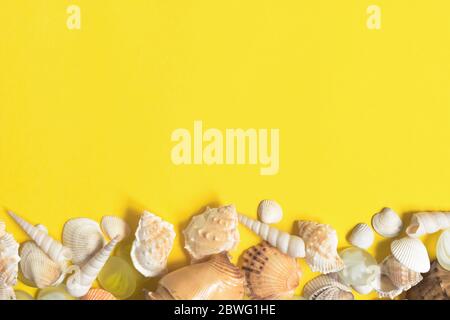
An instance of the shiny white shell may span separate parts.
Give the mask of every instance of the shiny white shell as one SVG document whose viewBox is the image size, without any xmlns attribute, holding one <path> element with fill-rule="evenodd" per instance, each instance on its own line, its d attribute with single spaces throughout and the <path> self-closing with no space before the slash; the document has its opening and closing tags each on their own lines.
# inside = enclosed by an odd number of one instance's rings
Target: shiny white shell
<svg viewBox="0 0 450 320">
<path fill-rule="evenodd" d="M 391 244 L 391 252 L 394 257 L 402 264 L 406 267 L 416 272 L 423 273 L 430 271 L 430 262 L 427 250 L 423 243 L 418 239 L 409 237 L 405 237 L 398 240 L 394 240 Z"/>
<path fill-rule="evenodd" d="M 374 240 L 374 234 L 372 230 L 367 224 L 363 223 L 358 223 L 354 228 L 349 236 L 349 241 L 352 245 L 363 249 L 367 249 L 368 248 L 373 244 Z"/>
<path fill-rule="evenodd" d="M 400 218 L 397 213 L 395 213 L 392 209 L 388 208 L 384 208 L 382 211 L 374 215 L 372 219 L 372 225 L 375 231 L 379 234 L 384 237 L 388 237 L 389 238 L 397 236 L 402 230 L 403 224 Z"/>
<path fill-rule="evenodd" d="M 438 240 L 436 248 L 436 253 L 437 259 L 440 265 L 445 269 L 449 271 L 450 271 L 450 229 L 446 229 L 448 230 L 443 231 Z"/>
<path fill-rule="evenodd" d="M 264 200 L 259 203 L 258 210 L 257 209 L 258 216 L 261 222 L 268 224 L 271 224 L 280 222 L 283 216 L 283 212 L 281 207 L 278 203 L 273 200 Z"/>
</svg>

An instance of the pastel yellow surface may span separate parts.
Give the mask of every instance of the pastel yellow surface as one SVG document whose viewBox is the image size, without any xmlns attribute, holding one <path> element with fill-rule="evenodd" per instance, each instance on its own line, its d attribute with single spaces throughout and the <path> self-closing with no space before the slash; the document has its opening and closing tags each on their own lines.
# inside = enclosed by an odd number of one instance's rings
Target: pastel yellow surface
<svg viewBox="0 0 450 320">
<path fill-rule="evenodd" d="M 450 19 L 450 3 L 446 0 L 377 0 L 382 12 L 382 30 L 368 30 L 366 9 L 374 1 L 306 1 L 230 0 L 226 1 L 108 0 L 87 1 L 1 0 L 0 7 L 0 204 L 11 208 L 32 222 L 45 224 L 53 236 L 60 237 L 64 222 L 71 217 L 88 217 L 99 220 L 105 213 L 125 216 L 135 228 L 139 211 L 146 207 L 176 225 L 177 241 L 169 260 L 171 271 L 187 262 L 181 231 L 191 216 L 207 205 L 235 203 L 239 211 L 255 217 L 258 200 L 274 197 L 283 205 L 285 215 L 278 227 L 292 232 L 295 219 L 312 219 L 330 224 L 338 230 L 341 248 L 347 246 L 346 235 L 357 222 L 370 222 L 371 215 L 387 205 L 408 217 L 407 212 L 425 209 L 449 209 L 450 153 Z M 205 127 L 228 128 L 280 128 L 280 173 L 274 176 L 260 176 L 258 166 L 174 166 L 170 159 L 170 133 L 177 128 L 191 128 L 194 120 L 203 120 Z M 82 30 L 68 30 L 66 7 L 71 4 L 80 5 L 82 17 Z M 244 249 L 258 242 L 258 238 L 240 226 L 241 242 L 233 255 L 235 260 Z M 390 241 L 377 236 L 376 243 L 370 251 L 380 260 L 387 254 Z M 0 216 L 20 242 L 28 239 L 2 210 Z M 302 260 L 303 277 L 298 291 L 313 275 Z M 435 235 L 424 239 L 433 258 Z M 155 279 L 139 283 L 151 289 L 155 287 Z M 17 288 L 35 292 L 21 284 Z"/>
</svg>

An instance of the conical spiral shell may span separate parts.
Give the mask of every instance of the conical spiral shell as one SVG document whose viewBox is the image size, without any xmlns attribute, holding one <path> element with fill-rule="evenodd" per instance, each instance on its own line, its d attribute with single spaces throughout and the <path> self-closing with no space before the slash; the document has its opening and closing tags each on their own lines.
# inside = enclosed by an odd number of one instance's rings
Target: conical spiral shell
<svg viewBox="0 0 450 320">
<path fill-rule="evenodd" d="M 301 277 L 301 271 L 295 259 L 281 252 L 267 243 L 263 242 L 246 250 L 243 254 L 242 259 L 242 267 L 245 273 L 247 293 L 252 299 L 278 299 L 292 297 Z"/>
<path fill-rule="evenodd" d="M 276 201 L 272 200 L 264 200 L 260 202 L 260 203 L 257 210 L 258 216 L 261 221 L 262 222 L 268 224 L 277 223 L 281 221 L 283 214 L 282 208 L 281 207 Z"/>
<path fill-rule="evenodd" d="M 200 260 L 211 255 L 232 250 L 239 243 L 239 233 L 237 228 L 238 222 L 238 216 L 234 204 L 217 208 L 208 208 L 202 213 L 193 217 L 188 225 L 183 231 L 185 242 L 185 248 L 194 260 Z"/>
<path fill-rule="evenodd" d="M 111 293 L 105 290 L 101 289 L 95 289 L 91 288 L 86 295 L 81 298 L 80 300 L 117 300 Z"/>
<path fill-rule="evenodd" d="M 20 267 L 23 277 L 28 281 L 30 285 L 39 288 L 43 288 L 60 285 L 64 278 L 64 274 L 61 266 L 52 260 L 32 241 L 28 241 L 21 247 L 20 254 L 21 258 Z"/>
<path fill-rule="evenodd" d="M 131 229 L 129 225 L 122 219 L 118 217 L 114 216 L 103 216 L 101 222 L 101 228 L 103 232 L 107 235 L 110 240 L 117 237 L 120 242 L 125 239 L 131 234 Z"/>
<path fill-rule="evenodd" d="M 70 259 L 72 258 L 72 254 L 70 249 L 62 245 L 62 244 L 51 237 L 44 231 L 42 229 L 32 225 L 14 213 L 10 211 L 7 212 L 27 234 L 52 260 L 63 266 L 65 266 Z"/>
<path fill-rule="evenodd" d="M 349 242 L 353 245 L 360 248 L 365 249 L 369 248 L 373 243 L 374 239 L 374 234 L 372 230 L 367 224 L 363 223 L 358 223 L 354 228 L 348 238 Z"/>
<path fill-rule="evenodd" d="M 381 272 L 389 277 L 392 282 L 396 287 L 405 291 L 419 283 L 423 278 L 421 274 L 410 269 L 401 264 L 396 258 L 392 256 L 388 256 L 383 262 L 381 266 Z"/>
<path fill-rule="evenodd" d="M 72 296 L 77 297 L 81 297 L 87 294 L 87 293 L 103 267 L 110 256 L 115 247 L 118 242 L 117 238 L 114 238 L 80 268 L 75 265 L 75 273 L 70 276 L 67 280 L 66 287 L 67 285 L 67 290 Z"/>
<path fill-rule="evenodd" d="M 228 257 L 224 252 L 210 257 L 207 261 L 190 265 L 174 271 L 164 276 L 159 282 L 156 292 L 149 292 L 147 298 L 153 300 L 239 300 L 243 298 L 244 294 L 244 276 L 242 271 L 231 263 Z"/>
<path fill-rule="evenodd" d="M 444 229 L 450 228 L 450 212 L 418 212 L 413 215 L 411 219 L 410 223 L 406 229 L 406 233 L 411 237 L 419 237 L 426 234 L 431 234 Z"/>
<path fill-rule="evenodd" d="M 330 274 L 328 275 L 322 275 L 315 278 L 307 282 L 303 290 L 303 296 L 310 300 L 353 300 L 354 298 L 353 294 L 351 293 L 351 289 L 338 281 L 338 277 L 334 274 Z"/>
<path fill-rule="evenodd" d="M 405 237 L 397 240 L 394 240 L 391 244 L 391 252 L 394 257 L 402 264 L 413 271 L 423 273 L 430 271 L 430 262 L 427 250 L 423 243 L 419 240 L 415 238 Z"/>
<path fill-rule="evenodd" d="M 397 236 L 402 230 L 403 224 L 400 218 L 396 212 L 389 208 L 383 208 L 380 212 L 374 215 L 372 219 L 372 225 L 375 231 L 382 236 L 389 238 Z"/>
<path fill-rule="evenodd" d="M 5 228 L 0 237 L 0 288 L 5 288 L 14 286 L 17 282 L 18 270 L 18 264 L 20 260 L 19 253 L 18 254 L 19 245 L 11 234 L 6 232 Z"/>
<path fill-rule="evenodd" d="M 310 221 L 297 221 L 298 231 L 298 235 L 305 241 L 306 261 L 312 270 L 316 272 L 317 271 L 326 274 L 339 271 L 344 268 L 344 264 L 337 252 L 338 240 L 336 231 L 331 226 Z"/>
<path fill-rule="evenodd" d="M 424 279 L 420 283 L 413 287 L 407 292 L 406 296 L 408 300 L 450 300 L 450 272 L 442 268 L 436 260 L 432 265 L 430 271 L 424 275 Z"/>
<path fill-rule="evenodd" d="M 96 221 L 86 218 L 74 218 L 66 222 L 63 229 L 62 240 L 64 245 L 72 251 L 72 262 L 77 265 L 82 265 L 104 246 L 105 241 L 99 225 Z"/>
<path fill-rule="evenodd" d="M 305 243 L 300 237 L 286 233 L 268 225 L 255 220 L 243 215 L 239 215 L 239 222 L 240 222 L 259 236 L 270 244 L 278 249 L 282 252 L 294 258 L 301 258 L 305 257 Z"/>
</svg>

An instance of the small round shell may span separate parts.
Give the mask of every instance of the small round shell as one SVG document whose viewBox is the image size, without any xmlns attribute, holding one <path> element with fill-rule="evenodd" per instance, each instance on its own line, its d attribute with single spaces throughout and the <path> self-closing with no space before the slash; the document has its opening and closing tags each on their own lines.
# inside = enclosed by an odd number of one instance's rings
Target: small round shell
<svg viewBox="0 0 450 320">
<path fill-rule="evenodd" d="M 450 271 L 450 229 L 447 229 L 441 234 L 438 240 L 436 248 L 436 256 L 439 263 L 442 267 L 443 268 L 449 271 Z"/>
<path fill-rule="evenodd" d="M 382 236 L 389 238 L 397 236 L 402 230 L 403 224 L 399 216 L 392 209 L 388 208 L 384 208 L 382 211 L 374 215 L 372 219 L 372 225 L 375 231 Z"/>
<path fill-rule="evenodd" d="M 277 223 L 281 221 L 283 214 L 281 206 L 276 202 L 273 200 L 264 200 L 259 203 L 258 210 L 257 209 L 259 219 L 264 223 L 269 224 Z"/>
<path fill-rule="evenodd" d="M 129 236 L 131 232 L 129 225 L 122 219 L 118 217 L 114 216 L 104 216 L 101 221 L 101 228 L 103 232 L 107 235 L 109 239 L 113 239 L 117 237 L 120 242 Z"/>
<path fill-rule="evenodd" d="M 349 242 L 353 245 L 360 248 L 365 249 L 369 248 L 373 243 L 374 239 L 374 234 L 372 230 L 367 224 L 363 223 L 358 223 L 354 228 L 349 236 Z"/>
<path fill-rule="evenodd" d="M 398 240 L 394 240 L 391 244 L 391 253 L 401 264 L 415 272 L 424 273 L 430 271 L 430 262 L 427 250 L 423 243 L 419 240 L 415 238 L 405 237 Z"/>
</svg>

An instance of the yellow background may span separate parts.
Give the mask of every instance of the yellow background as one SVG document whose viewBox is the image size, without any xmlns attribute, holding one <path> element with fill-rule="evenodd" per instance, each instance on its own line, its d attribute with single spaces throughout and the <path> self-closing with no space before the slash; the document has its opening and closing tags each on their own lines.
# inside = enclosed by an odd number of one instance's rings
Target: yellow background
<svg viewBox="0 0 450 320">
<path fill-rule="evenodd" d="M 419 209 L 450 209 L 450 89 L 450 4 L 447 0 L 307 1 L 230 0 L 226 1 L 114 0 L 78 1 L 22 0 L 1 0 L 0 8 L 0 204 L 11 208 L 32 222 L 45 224 L 53 236 L 59 237 L 64 223 L 68 218 L 85 216 L 99 220 L 105 214 L 123 215 L 135 227 L 140 209 L 147 208 L 176 225 L 177 239 L 169 261 L 171 270 L 187 263 L 181 231 L 191 216 L 207 205 L 235 203 L 239 211 L 255 217 L 258 201 L 268 197 L 279 200 L 286 214 L 278 227 L 291 232 L 295 219 L 312 219 L 331 224 L 339 233 L 341 247 L 347 246 L 346 235 L 357 222 L 370 222 L 371 215 L 388 205 L 403 214 Z M 260 176 L 258 166 L 174 166 L 170 159 L 170 133 L 177 128 L 192 128 L 193 120 L 202 120 L 206 128 L 280 128 L 280 173 L 274 176 Z M 366 9 L 373 3 L 382 8 L 382 30 L 368 30 Z M 80 5 L 82 17 L 82 30 L 68 30 L 66 8 L 71 4 Z M 259 240 L 240 226 L 242 240 L 233 255 L 236 260 L 240 252 Z M 378 237 L 370 251 L 380 260 L 386 255 L 389 242 Z M 2 210 L 0 216 L 19 241 L 27 238 Z M 302 260 L 303 275 L 301 286 L 313 275 Z M 425 239 L 433 257 L 436 235 Z M 151 280 L 146 286 L 154 288 L 156 282 Z"/>
</svg>

